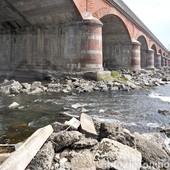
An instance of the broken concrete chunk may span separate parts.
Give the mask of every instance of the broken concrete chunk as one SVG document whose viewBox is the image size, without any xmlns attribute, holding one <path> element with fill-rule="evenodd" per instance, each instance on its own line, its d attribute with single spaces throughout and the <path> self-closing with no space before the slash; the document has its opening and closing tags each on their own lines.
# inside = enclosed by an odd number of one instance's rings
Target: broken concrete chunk
<svg viewBox="0 0 170 170">
<path fill-rule="evenodd" d="M 80 125 L 80 121 L 75 118 L 72 118 L 70 121 L 66 121 L 64 124 L 64 126 L 68 126 L 69 127 L 73 130 L 77 130 L 78 129 Z"/>
<path fill-rule="evenodd" d="M 81 127 L 82 131 L 87 132 L 87 133 L 97 135 L 97 134 L 94 124 L 92 117 L 84 113 L 82 113 L 80 117 L 80 119 Z"/>
<path fill-rule="evenodd" d="M 31 161 L 33 158 L 37 153 L 42 146 L 49 137 L 53 131 L 52 127 L 53 126 L 49 125 L 40 129 L 39 129 L 35 132 L 14 152 L 11 155 L 7 160 L 0 165 L 0 169 L 3 170 L 24 170 Z"/>
</svg>

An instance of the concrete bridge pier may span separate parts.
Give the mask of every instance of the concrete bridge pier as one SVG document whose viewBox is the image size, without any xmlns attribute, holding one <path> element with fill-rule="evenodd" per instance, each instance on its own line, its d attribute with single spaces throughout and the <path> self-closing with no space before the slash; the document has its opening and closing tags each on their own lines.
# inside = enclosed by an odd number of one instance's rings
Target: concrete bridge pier
<svg viewBox="0 0 170 170">
<path fill-rule="evenodd" d="M 153 49 L 149 49 L 148 51 L 147 62 L 147 69 L 153 69 L 154 67 L 154 50 Z"/>
<path fill-rule="evenodd" d="M 165 68 L 167 65 L 167 58 L 165 56 Z"/>
<path fill-rule="evenodd" d="M 161 69 L 161 54 L 159 53 L 157 53 L 156 64 L 155 62 L 155 67 L 159 69 L 160 67 Z"/>
<path fill-rule="evenodd" d="M 165 57 L 162 57 L 162 67 L 165 67 Z"/>
<path fill-rule="evenodd" d="M 101 21 L 96 18 L 92 17 L 85 19 L 82 24 L 82 28 L 83 32 L 82 32 L 81 57 L 82 62 L 81 63 L 81 70 L 84 71 L 102 71 L 103 69 L 103 63 L 102 44 L 102 27 L 103 25 Z"/>
<path fill-rule="evenodd" d="M 165 58 L 165 66 L 168 67 L 168 58 Z"/>
<path fill-rule="evenodd" d="M 141 62 L 140 63 L 141 58 L 140 60 L 141 50 L 140 52 L 141 43 L 138 41 L 134 40 L 132 43 L 132 51 L 131 62 L 131 66 L 133 71 L 139 71 L 141 68 L 140 64 Z"/>
</svg>

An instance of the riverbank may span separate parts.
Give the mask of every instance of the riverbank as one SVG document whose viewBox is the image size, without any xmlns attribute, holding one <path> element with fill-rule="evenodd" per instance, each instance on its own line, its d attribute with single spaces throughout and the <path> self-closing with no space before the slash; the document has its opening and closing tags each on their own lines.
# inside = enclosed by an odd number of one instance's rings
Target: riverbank
<svg viewBox="0 0 170 170">
<path fill-rule="evenodd" d="M 160 70 L 143 70 L 139 73 L 135 73 L 123 70 L 120 72 L 113 72 L 113 80 L 108 79 L 108 75 L 106 76 L 107 80 L 88 80 L 86 74 L 86 79 L 84 79 L 82 74 L 71 75 L 65 74 L 65 76 L 52 75 L 48 75 L 49 81 L 42 82 L 38 81 L 31 82 L 21 82 L 14 80 L 7 80 L 0 85 L 1 96 L 0 101 L 1 102 L 0 109 L 0 116 L 3 121 L 1 124 L 1 135 L 0 139 L 1 143 L 14 143 L 22 141 L 26 137 L 33 133 L 36 129 L 56 121 L 62 122 L 68 119 L 70 115 L 75 116 L 82 112 L 88 113 L 94 117 L 104 120 L 110 120 L 114 119 L 119 122 L 125 125 L 132 130 L 135 129 L 143 132 L 150 131 L 154 131 L 158 128 L 169 126 L 168 115 L 164 115 L 157 112 L 160 111 L 168 112 L 169 107 L 168 103 L 159 101 L 158 99 L 168 99 L 162 92 L 169 91 L 169 87 L 168 83 L 169 75 L 168 71 Z M 95 75 L 90 74 L 90 78 Z M 161 89 L 160 93 L 157 89 Z"/>
<path fill-rule="evenodd" d="M 29 163 L 21 162 L 22 167 L 24 165 L 26 170 L 38 170 L 36 169 L 51 170 L 57 169 L 60 170 L 64 169 L 71 170 L 78 170 L 83 169 L 94 170 L 98 169 L 103 170 L 109 169 L 126 170 L 128 169 L 133 170 L 158 170 L 162 169 L 169 170 L 170 168 L 170 140 L 168 140 L 164 134 L 156 133 L 150 133 L 140 134 L 137 132 L 132 133 L 127 129 L 121 125 L 117 123 L 113 123 L 101 122 L 93 119 L 86 114 L 82 113 L 79 119 L 73 118 L 63 124 L 56 122 L 52 124 L 53 132 L 37 153 L 35 157 L 29 161 L 25 161 Z M 25 153 L 29 152 L 30 148 L 25 149 L 27 150 L 23 150 L 25 156 L 21 157 L 22 156 L 18 155 L 13 164 L 9 164 L 8 159 L 1 166 L 2 170 L 7 167 L 15 167 L 15 163 L 18 161 L 26 160 L 27 155 Z M 39 137 L 34 135 L 34 139 L 29 139 L 25 143 L 29 142 L 31 147 L 32 140 L 36 143 L 36 137 Z M 22 145 L 16 152 L 20 153 L 20 148 L 23 149 Z M 15 154 L 11 155 L 12 158 Z"/>
<path fill-rule="evenodd" d="M 66 93 L 70 94 L 79 93 L 84 93 L 96 91 L 100 91 L 104 92 L 109 91 L 126 91 L 143 88 L 147 88 L 155 86 L 164 85 L 170 80 L 169 69 L 165 70 L 142 70 L 139 72 L 133 72 L 122 70 L 118 71 L 93 73 L 71 74 L 68 73 L 63 75 L 53 74 L 54 75 L 49 74 L 45 76 L 48 81 L 35 81 L 31 83 L 25 82 L 22 83 L 18 81 L 12 80 L 4 80 L 4 82 L 0 84 L 0 95 L 16 95 L 21 93 L 30 94 L 34 95 L 42 93 Z"/>
<path fill-rule="evenodd" d="M 138 89 L 151 89 L 156 86 L 164 85 L 168 83 L 168 72 L 165 73 L 161 71 L 147 71 L 143 70 L 139 73 L 132 73 L 128 72 L 119 74 L 116 73 L 116 79 L 112 80 L 103 80 L 97 81 L 84 79 L 80 76 L 78 77 L 71 75 L 67 76 L 63 79 L 54 79 L 49 82 L 45 82 L 36 81 L 32 83 L 21 83 L 15 80 L 7 81 L 1 84 L 1 89 L 6 89 L 8 93 L 2 93 L 2 95 L 8 96 L 14 103 L 17 96 L 24 94 L 25 98 L 29 96 L 38 96 L 32 101 L 35 103 L 46 103 L 55 104 L 60 102 L 54 98 L 48 99 L 43 100 L 41 94 L 54 94 L 54 96 L 59 96 L 57 95 L 62 94 L 69 97 L 64 97 L 65 103 L 62 107 L 63 107 L 63 115 L 68 113 L 71 109 L 75 112 L 81 113 L 86 111 L 89 115 L 91 111 L 89 107 L 93 102 L 96 98 L 89 100 L 89 105 L 81 102 L 81 100 L 67 104 L 66 103 L 73 99 L 79 93 L 83 99 L 83 96 L 89 96 L 90 99 L 92 94 L 99 91 L 103 96 L 107 96 L 106 94 L 116 94 L 113 92 L 125 92 L 124 94 L 130 95 L 133 90 L 138 91 Z M 128 125 L 132 124 L 132 117 L 127 115 L 123 115 L 119 112 L 111 110 L 105 108 L 106 104 L 99 109 L 99 113 L 95 114 L 97 115 L 101 114 L 109 119 L 108 115 L 115 115 L 116 118 L 123 116 L 121 122 L 116 122 L 122 126 L 122 121 L 130 117 L 130 121 L 126 123 Z M 9 107 L 9 112 L 12 112 L 11 116 L 14 116 L 16 110 L 16 116 L 19 117 L 22 115 L 25 117 L 22 113 L 18 113 L 24 111 L 24 106 L 26 109 L 26 105 L 23 106 L 21 100 L 19 100 L 21 105 L 17 105 L 13 108 Z M 144 118 L 146 120 L 145 112 L 141 113 L 138 109 L 135 110 L 139 113 L 139 118 L 134 120 L 136 121 L 144 126 L 145 126 L 141 120 Z M 109 100 L 106 97 L 102 98 L 98 95 L 98 101 L 103 100 L 99 104 L 106 99 L 110 103 L 115 103 L 117 99 L 113 102 Z M 125 129 L 129 129 L 132 134 L 138 132 L 135 127 L 130 128 L 130 129 L 126 125 Z M 34 124 L 32 123 L 38 124 L 38 121 L 32 121 L 21 125 L 25 127 L 27 123 L 29 126 Z M 150 119 L 154 119 L 154 117 L 158 117 L 158 119 L 162 121 L 158 116 L 162 114 L 162 113 L 155 114 L 159 110 L 157 109 L 155 113 Z M 129 95 L 129 99 L 124 97 L 126 99 L 127 107 L 131 106 L 130 105 L 130 101 L 131 97 Z M 169 129 L 167 130 L 165 126 L 162 131 L 167 133 Z M 151 107 L 151 103 L 147 105 L 143 105 L 142 107 L 146 107 Z M 163 121 L 168 118 L 164 115 L 160 118 L 164 117 Z M 142 105 L 142 100 L 139 100 L 139 104 Z M 27 85 L 30 87 L 26 88 L 22 85 Z M 36 105 L 40 110 L 42 106 Z M 134 100 L 137 106 L 137 101 L 135 98 Z M 16 94 L 15 86 L 18 91 Z M 160 107 L 159 109 L 164 109 L 164 107 Z M 98 143 L 102 142 L 97 139 Z M 131 86 L 127 85 L 131 82 Z M 115 95 L 114 98 L 117 98 L 117 95 Z M 49 105 L 44 106 L 49 108 Z M 94 106 L 95 111 L 97 106 Z M 17 132 L 20 130 L 17 127 Z M 122 102 L 120 106 L 122 109 Z M 115 123 L 113 120 L 111 124 Z M 39 116 L 44 117 L 42 114 Z M 149 121 L 148 124 L 152 125 Z M 100 121 L 97 118 L 96 121 Z M 135 118 L 137 117 L 135 114 Z M 153 121 L 152 127 L 154 123 Z M 85 90 L 90 89 L 92 90 Z M 135 107 L 138 108 L 138 106 Z M 55 119 L 56 122 L 56 116 Z"/>
</svg>

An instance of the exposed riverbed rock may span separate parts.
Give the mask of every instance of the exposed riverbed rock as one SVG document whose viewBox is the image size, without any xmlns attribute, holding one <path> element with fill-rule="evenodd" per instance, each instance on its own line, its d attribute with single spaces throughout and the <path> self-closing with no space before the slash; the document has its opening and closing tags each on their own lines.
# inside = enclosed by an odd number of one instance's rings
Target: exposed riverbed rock
<svg viewBox="0 0 170 170">
<path fill-rule="evenodd" d="M 27 83 L 23 83 L 21 84 L 23 87 L 23 89 L 27 89 L 30 90 L 31 88 L 31 84 Z"/>
<path fill-rule="evenodd" d="M 64 131 L 62 132 L 56 133 L 54 137 L 54 141 L 55 151 L 57 152 L 67 147 L 80 140 L 83 136 L 84 135 L 77 131 Z"/>
<path fill-rule="evenodd" d="M 99 137 L 100 139 L 105 138 L 106 138 L 110 135 L 115 136 L 118 135 L 116 134 L 123 131 L 123 126 L 117 123 L 113 123 L 103 122 L 100 124 L 100 132 Z"/>
<path fill-rule="evenodd" d="M 54 150 L 53 145 L 49 140 L 48 142 L 44 144 L 44 145 L 36 155 L 33 159 L 29 165 L 26 170 L 50 170 L 53 162 L 54 154 Z"/>
<path fill-rule="evenodd" d="M 28 93 L 30 94 L 34 94 L 32 95 L 37 94 L 44 92 L 44 90 L 42 88 L 38 87 L 36 88 L 30 92 Z"/>
<path fill-rule="evenodd" d="M 83 137 L 84 138 L 82 138 L 78 141 L 73 144 L 72 147 L 73 148 L 77 149 L 90 148 L 98 144 L 98 141 L 95 139 Z"/>
<path fill-rule="evenodd" d="M 13 87 L 11 87 L 10 90 L 10 94 L 19 94 L 20 92 L 17 88 Z"/>
<path fill-rule="evenodd" d="M 125 71 L 127 72 L 119 70 L 119 75 L 124 78 L 122 79 L 109 79 L 97 81 L 94 77 L 94 79 L 90 79 L 86 76 L 83 76 L 87 73 L 85 73 L 80 76 L 77 73 L 76 77 L 69 76 L 68 72 L 66 77 L 66 75 L 62 77 L 60 73 L 56 74 L 56 79 L 54 76 L 53 80 L 48 83 L 44 86 L 42 82 L 38 81 L 33 82 L 32 84 L 24 83 L 20 84 L 18 81 L 12 80 L 6 80 L 2 83 L 0 85 L 0 93 L 9 95 L 10 94 L 17 94 L 21 93 L 32 94 L 38 94 L 44 92 L 53 92 L 57 93 L 61 92 L 66 93 L 84 93 L 96 91 L 100 91 L 104 92 L 121 90 L 126 91 L 128 91 L 132 89 L 147 88 L 155 86 L 163 85 L 167 83 L 167 81 L 161 81 L 164 80 L 168 80 L 164 78 L 167 76 L 168 78 L 169 71 L 163 70 L 165 71 L 159 70 L 142 70 L 139 72 L 133 73 L 135 72 Z M 98 73 L 94 73 L 92 74 L 96 74 Z"/>
<path fill-rule="evenodd" d="M 59 122 L 54 122 L 52 125 L 53 128 L 55 133 L 58 132 L 62 131 L 63 129 L 63 124 Z"/>
<path fill-rule="evenodd" d="M 20 105 L 18 103 L 14 102 L 7 107 L 10 109 L 15 109 L 19 107 Z"/>
<path fill-rule="evenodd" d="M 160 128 L 160 132 L 163 132 L 167 134 L 168 135 L 170 135 L 170 126 L 166 126 L 168 127 L 164 127 Z"/>
<path fill-rule="evenodd" d="M 37 88 L 41 88 L 42 87 L 42 83 L 40 81 L 37 81 L 33 82 L 31 86 L 31 90 L 35 90 Z"/>
<path fill-rule="evenodd" d="M 108 169 L 125 170 L 140 170 L 142 158 L 141 153 L 138 151 L 129 147 L 118 142 L 113 140 L 104 138 L 99 145 L 99 146 L 95 155 L 95 160 L 97 169 L 104 170 Z"/>
<path fill-rule="evenodd" d="M 73 158 L 71 160 L 71 169 L 74 170 L 96 170 L 96 168 L 93 154 L 88 150 L 84 150 L 84 151 L 77 153 L 75 153 Z"/>
<path fill-rule="evenodd" d="M 160 143 L 156 142 L 153 140 L 148 140 L 145 135 L 143 135 L 135 134 L 136 140 L 136 147 L 142 154 L 142 159 L 144 164 L 152 165 L 153 164 L 156 168 L 157 163 L 159 163 L 163 166 L 161 167 L 159 168 L 165 168 L 163 167 L 167 162 L 170 162 L 170 158 L 163 148 L 162 147 Z"/>
<path fill-rule="evenodd" d="M 21 89 L 22 89 L 22 85 L 17 81 L 13 80 L 7 81 L 9 80 L 5 81 L 3 82 L 5 83 L 1 83 L 0 86 L 0 93 L 5 94 L 19 94 Z"/>
<path fill-rule="evenodd" d="M 165 115 L 170 115 L 170 111 L 168 110 L 158 110 L 158 113 Z"/>
<path fill-rule="evenodd" d="M 125 129 L 121 132 L 119 132 L 115 135 L 111 135 L 107 137 L 111 139 L 112 139 L 121 143 L 125 145 L 129 146 L 133 148 L 136 148 L 136 139 L 134 135 L 130 133 L 131 132 L 126 129 Z"/>
<path fill-rule="evenodd" d="M 56 132 L 53 133 L 44 145 L 45 146 L 49 144 L 51 149 L 47 150 L 43 153 L 47 152 L 47 156 L 48 154 L 50 155 L 49 159 L 45 154 L 41 161 L 42 151 L 44 151 L 43 147 L 32 161 L 28 167 L 36 168 L 41 167 L 46 168 L 48 163 L 48 167 L 51 166 L 50 170 L 56 170 L 54 169 L 63 170 L 107 170 L 111 169 L 116 170 L 160 170 L 161 168 L 165 168 L 170 161 L 169 153 L 170 145 L 169 147 L 170 140 L 164 140 L 168 138 L 164 138 L 160 133 L 152 133 L 140 134 L 136 132 L 132 134 L 129 130 L 124 128 L 123 126 L 118 123 L 112 123 L 100 122 L 95 119 L 94 123 L 91 117 L 90 119 L 93 123 L 98 134 L 98 139 L 94 136 L 88 137 L 86 136 L 87 132 L 86 131 L 82 132 L 80 128 L 73 130 L 65 127 L 65 125 L 57 122 L 53 124 L 54 128 L 56 125 Z M 51 150 L 52 154 L 49 154 L 47 151 Z M 63 128 L 67 128 L 64 131 Z M 158 162 L 159 164 L 160 167 L 158 167 Z M 53 148 L 51 145 L 52 142 Z M 82 133 L 78 132 L 81 131 Z"/>
</svg>

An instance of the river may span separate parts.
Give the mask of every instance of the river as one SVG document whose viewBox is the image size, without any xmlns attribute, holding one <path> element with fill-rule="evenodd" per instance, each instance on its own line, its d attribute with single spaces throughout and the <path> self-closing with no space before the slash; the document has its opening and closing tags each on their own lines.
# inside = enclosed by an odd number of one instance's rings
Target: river
<svg viewBox="0 0 170 170">
<path fill-rule="evenodd" d="M 16 143 L 22 141 L 33 133 L 36 129 L 56 121 L 63 122 L 66 120 L 70 119 L 70 115 L 73 116 L 79 116 L 81 112 L 85 112 L 91 115 L 95 118 L 99 119 L 103 121 L 116 122 L 120 122 L 127 127 L 132 131 L 140 131 L 145 132 L 152 131 L 156 131 L 158 127 L 166 126 L 170 125 L 170 115 L 163 115 L 157 112 L 159 109 L 166 110 L 170 110 L 170 84 L 163 86 L 159 86 L 151 89 L 134 91 L 133 90 L 128 92 L 123 91 L 113 92 L 97 92 L 81 94 L 72 95 L 68 95 L 64 94 L 54 93 L 39 95 L 28 95 L 20 94 L 13 97 L 5 96 L 0 96 L 0 143 Z M 20 109 L 10 110 L 6 107 L 15 102 L 20 103 Z"/>
</svg>

